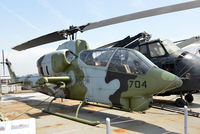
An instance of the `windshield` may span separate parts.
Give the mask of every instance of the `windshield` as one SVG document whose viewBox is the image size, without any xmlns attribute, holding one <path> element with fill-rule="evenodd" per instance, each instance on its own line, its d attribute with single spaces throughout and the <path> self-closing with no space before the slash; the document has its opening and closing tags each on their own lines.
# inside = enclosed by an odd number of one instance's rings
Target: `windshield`
<svg viewBox="0 0 200 134">
<path fill-rule="evenodd" d="M 114 49 L 101 49 L 103 50 L 99 49 L 101 50 L 87 50 L 80 53 L 80 58 L 85 64 L 95 66 L 106 66 L 109 60 L 114 52 Z"/>
<path fill-rule="evenodd" d="M 172 42 L 168 40 L 165 40 L 161 41 L 161 42 L 165 48 L 168 53 L 171 54 L 181 49 L 178 47 Z"/>
<path fill-rule="evenodd" d="M 113 72 L 124 73 L 139 75 L 144 75 L 153 65 L 148 59 L 144 59 L 146 58 L 141 54 L 135 50 L 132 50 L 119 48 L 112 58 L 110 62 L 108 70 Z"/>
<path fill-rule="evenodd" d="M 165 52 L 161 44 L 159 43 L 161 42 L 157 42 L 149 44 L 149 48 L 150 54 L 151 57 L 155 57 L 164 56 L 165 54 Z"/>
<path fill-rule="evenodd" d="M 144 62 L 148 64 L 146 65 L 149 65 L 150 67 L 157 66 L 147 58 L 142 54 L 139 52 L 135 50 L 134 50 L 136 55 Z"/>
</svg>

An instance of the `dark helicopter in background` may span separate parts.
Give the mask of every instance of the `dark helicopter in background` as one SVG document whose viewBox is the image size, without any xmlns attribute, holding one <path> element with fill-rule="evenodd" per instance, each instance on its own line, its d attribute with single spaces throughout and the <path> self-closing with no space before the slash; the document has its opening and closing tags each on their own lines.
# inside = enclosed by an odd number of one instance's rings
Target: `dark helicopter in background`
<svg viewBox="0 0 200 134">
<path fill-rule="evenodd" d="M 169 40 L 158 39 L 156 40 L 150 40 L 151 36 L 148 33 L 144 32 L 132 37 L 129 36 L 122 40 L 111 43 L 101 47 L 108 47 L 110 46 L 115 47 L 119 47 L 132 48 L 138 50 L 155 64 L 159 67 L 174 74 L 178 76 L 182 79 L 183 83 L 184 84 L 180 87 L 176 89 L 159 94 L 157 94 L 161 96 L 176 95 L 180 95 L 180 98 L 177 98 L 175 102 L 176 106 L 183 107 L 186 103 L 192 103 L 194 99 L 192 95 L 194 93 L 199 92 L 200 88 L 200 58 L 196 55 L 189 52 L 183 50 L 177 46 L 172 42 Z M 183 98 L 184 95 L 184 100 Z"/>
</svg>

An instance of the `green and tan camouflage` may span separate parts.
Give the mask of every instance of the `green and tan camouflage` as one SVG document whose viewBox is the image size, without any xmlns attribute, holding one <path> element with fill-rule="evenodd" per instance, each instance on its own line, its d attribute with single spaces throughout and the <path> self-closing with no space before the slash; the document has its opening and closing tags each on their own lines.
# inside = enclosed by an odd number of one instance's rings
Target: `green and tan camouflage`
<svg viewBox="0 0 200 134">
<path fill-rule="evenodd" d="M 41 57 L 37 62 L 38 72 L 39 72 L 38 76 L 31 76 L 22 78 L 16 77 L 15 73 L 12 70 L 10 64 L 8 64 L 8 69 L 12 78 L 12 83 L 16 83 L 19 82 L 27 88 L 52 96 L 89 102 L 95 102 L 100 103 L 130 111 L 143 111 L 149 108 L 152 101 L 152 96 L 161 92 L 164 92 L 181 86 L 182 82 L 179 77 L 161 69 L 156 66 L 138 51 L 125 48 L 107 48 L 90 50 L 86 41 L 82 40 L 78 40 L 74 41 L 69 41 L 59 46 L 57 50 Z"/>
</svg>

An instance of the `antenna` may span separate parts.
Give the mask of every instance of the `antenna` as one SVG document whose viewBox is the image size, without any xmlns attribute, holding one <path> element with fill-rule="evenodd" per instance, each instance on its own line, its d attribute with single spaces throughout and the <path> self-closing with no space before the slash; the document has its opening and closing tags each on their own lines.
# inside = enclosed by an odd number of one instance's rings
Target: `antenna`
<svg viewBox="0 0 200 134">
<path fill-rule="evenodd" d="M 5 64 L 4 60 L 5 62 L 4 57 L 4 50 L 2 50 L 2 57 L 3 63 L 2 61 L 3 65 L 3 74 L 5 77 Z"/>
<path fill-rule="evenodd" d="M 2 50 L 2 62 L 0 62 L 0 64 L 4 65 L 3 66 L 3 76 L 5 76 L 5 61 L 4 54 L 4 50 Z"/>
</svg>

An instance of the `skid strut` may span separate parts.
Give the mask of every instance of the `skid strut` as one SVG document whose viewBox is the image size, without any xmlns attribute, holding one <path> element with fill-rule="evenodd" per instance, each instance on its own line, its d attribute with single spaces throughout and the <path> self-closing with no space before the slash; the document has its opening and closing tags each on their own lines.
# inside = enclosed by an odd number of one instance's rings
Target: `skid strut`
<svg viewBox="0 0 200 134">
<path fill-rule="evenodd" d="M 98 121 L 92 121 L 80 118 L 78 118 L 78 114 L 80 109 L 83 104 L 85 104 L 85 101 L 81 101 L 81 102 L 78 107 L 76 111 L 76 115 L 75 116 L 71 116 L 66 114 L 64 114 L 57 112 L 53 112 L 49 110 L 49 108 L 51 104 L 56 98 L 53 98 L 49 104 L 46 109 L 42 110 L 43 112 L 47 113 L 61 117 L 69 119 L 75 121 L 86 124 L 90 125 L 95 126 L 101 123 Z"/>
</svg>

